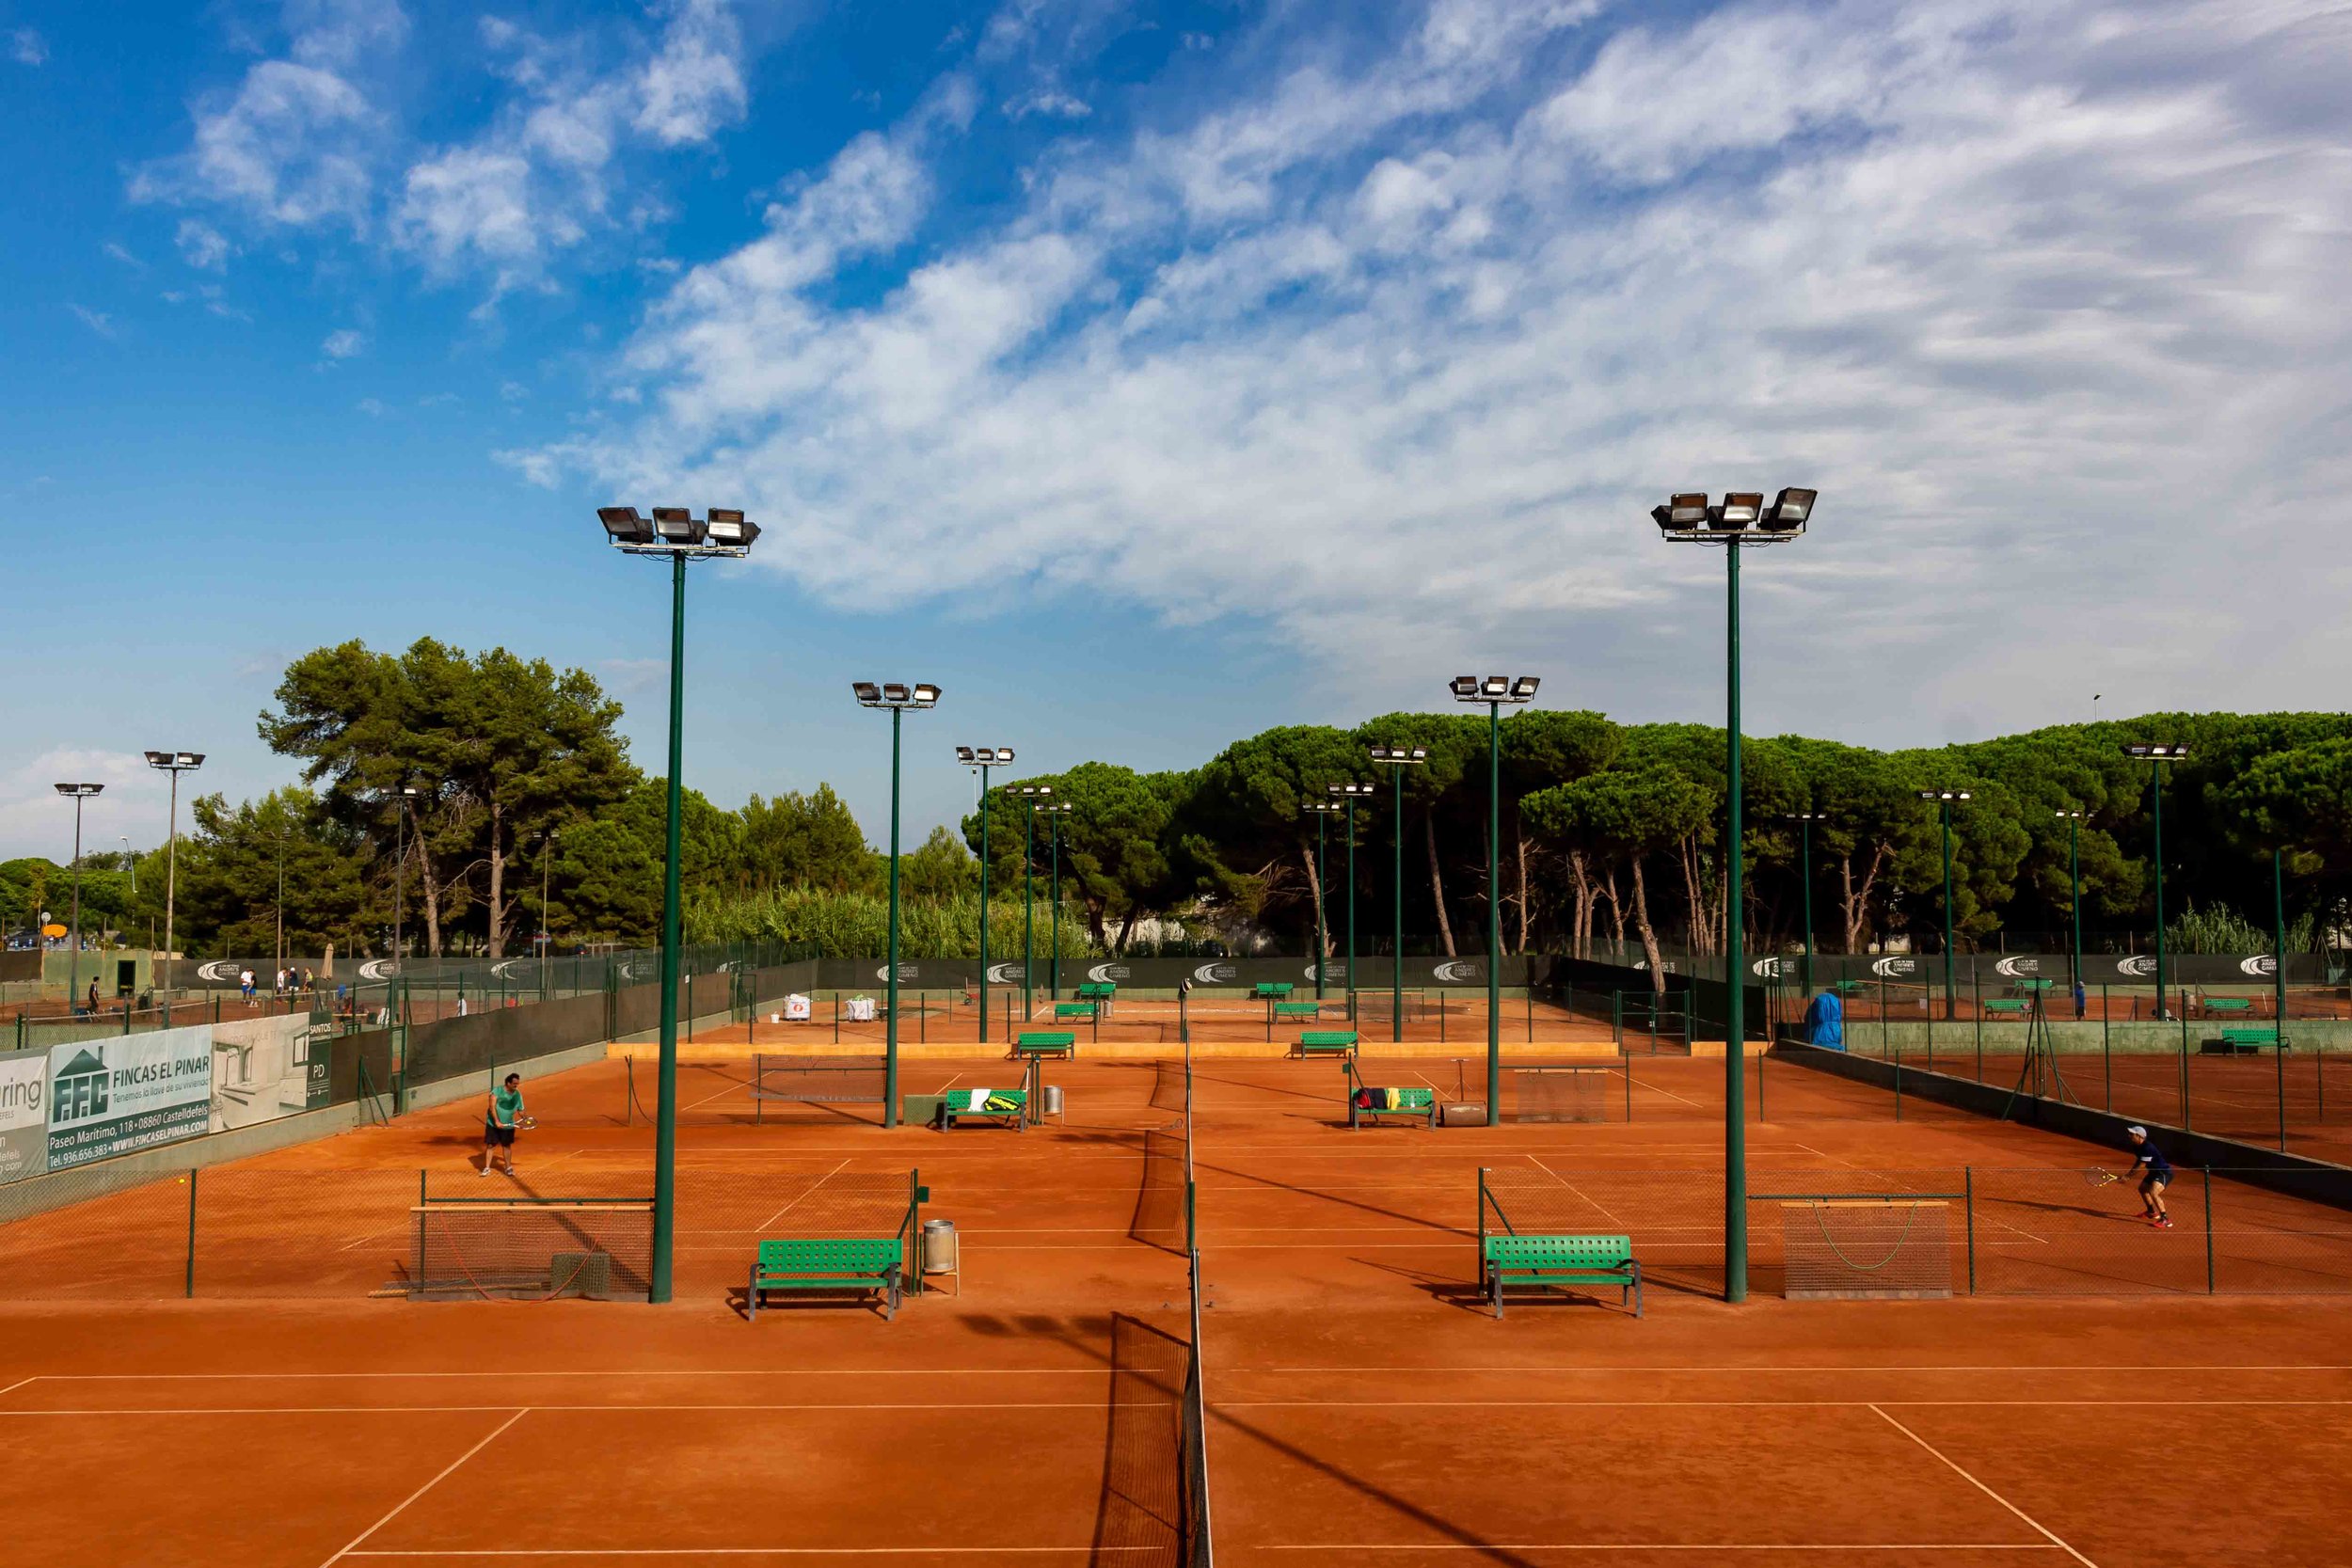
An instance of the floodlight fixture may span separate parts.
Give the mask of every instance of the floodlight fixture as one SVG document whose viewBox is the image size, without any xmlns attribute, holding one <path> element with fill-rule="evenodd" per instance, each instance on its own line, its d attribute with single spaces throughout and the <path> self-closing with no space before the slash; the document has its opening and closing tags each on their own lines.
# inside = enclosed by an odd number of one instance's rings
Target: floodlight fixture
<svg viewBox="0 0 2352 1568">
<path fill-rule="evenodd" d="M 163 770 L 180 771 L 199 768 L 204 761 L 204 754 L 185 752 L 151 751 L 145 752 L 146 760 L 151 768 Z"/>
<path fill-rule="evenodd" d="M 648 520 L 630 505 L 610 505 L 596 509 L 612 546 L 629 553 L 689 559 L 746 556 L 762 531 L 757 524 L 748 521 L 740 509 L 709 508 L 707 518 L 697 518 L 689 508 L 655 506 Z"/>
<path fill-rule="evenodd" d="M 2088 814 L 2078 810 L 2072 811 L 2062 810 L 2054 811 L 2054 818 L 2079 820 L 2085 819 Z"/>
<path fill-rule="evenodd" d="M 1425 747 L 1392 747 L 1375 744 L 1369 748 L 1370 759 L 1376 764 L 1394 766 L 1410 766 L 1424 765 L 1429 757 Z"/>
<path fill-rule="evenodd" d="M 2139 743 L 2128 743 L 2123 749 L 2127 755 L 2150 760 L 2180 762 L 2189 760 L 2190 749 L 2184 745 Z"/>
<path fill-rule="evenodd" d="M 1327 792 L 1334 797 L 1348 798 L 1368 797 L 1375 793 L 1376 786 L 1371 784 L 1349 782 L 1327 784 Z"/>
<path fill-rule="evenodd" d="M 1323 816 L 1340 815 L 1347 809 L 1343 804 L 1334 801 L 1311 800 L 1304 803 L 1302 810 L 1309 813 Z"/>
<path fill-rule="evenodd" d="M 660 540 L 674 546 L 699 545 L 705 537 L 706 525 L 688 509 L 680 507 L 654 507 L 652 511 L 654 531 Z"/>
<path fill-rule="evenodd" d="M 740 510 L 711 508 L 707 513 L 707 537 L 713 546 L 745 550 L 755 541 L 761 531 L 757 524 L 748 521 Z"/>
<path fill-rule="evenodd" d="M 883 700 L 895 704 L 905 704 L 911 700 L 910 689 L 902 683 L 883 683 L 882 688 Z"/>
<path fill-rule="evenodd" d="M 77 800 L 94 797 L 102 793 L 105 785 L 99 783 L 60 783 L 54 785 L 56 792 L 62 796 Z"/>
<path fill-rule="evenodd" d="M 1491 705 L 1526 703 L 1532 700 L 1539 683 L 1539 677 L 1524 676 L 1487 675 L 1483 677 L 1464 676 L 1456 677 L 1450 683 L 1453 693 L 1460 701 Z"/>
<path fill-rule="evenodd" d="M 853 682 L 853 695 L 862 705 L 878 706 L 882 701 L 882 689 L 878 684 L 869 682 Z"/>
<path fill-rule="evenodd" d="M 1024 797 L 1048 797 L 1054 793 L 1051 785 L 1019 785 L 1016 792 Z"/>
<path fill-rule="evenodd" d="M 1744 530 L 1756 524 L 1761 517 L 1764 499 L 1761 492 L 1729 492 L 1710 518 L 1711 526 L 1721 531 Z"/>
<path fill-rule="evenodd" d="M 1958 791 L 1931 789 L 1922 789 L 1916 791 L 1918 798 L 1924 800 L 1936 800 L 1945 801 L 1972 800 L 1972 792 L 1964 790 Z"/>
<path fill-rule="evenodd" d="M 1674 493 L 1667 503 L 1651 509 L 1651 516 L 1667 538 L 1687 542 L 1730 545 L 1777 543 L 1804 533 L 1819 495 L 1815 490 L 1791 487 L 1782 489 L 1768 507 L 1763 492 L 1727 492 L 1720 504 L 1711 504 L 1706 492 Z"/>
<path fill-rule="evenodd" d="M 611 541 L 617 546 L 650 546 L 656 541 L 652 524 L 639 514 L 633 506 L 605 506 L 597 509 L 600 520 L 606 528 Z"/>
<path fill-rule="evenodd" d="M 972 768 L 993 767 L 1010 764 L 1015 758 L 1012 748 L 986 747 L 975 747 L 960 745 L 955 748 L 959 763 Z"/>
<path fill-rule="evenodd" d="M 1782 488 L 1772 504 L 1760 520 L 1760 528 L 1767 532 L 1788 534 L 1803 532 L 1817 497 L 1817 491 L 1801 488 Z"/>
</svg>

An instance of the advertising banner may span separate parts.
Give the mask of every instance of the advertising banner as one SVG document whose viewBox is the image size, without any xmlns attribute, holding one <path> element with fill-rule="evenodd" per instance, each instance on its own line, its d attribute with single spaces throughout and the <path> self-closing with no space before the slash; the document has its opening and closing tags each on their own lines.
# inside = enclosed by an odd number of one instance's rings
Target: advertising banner
<svg viewBox="0 0 2352 1568">
<path fill-rule="evenodd" d="M 46 1078 L 49 1053 L 45 1049 L 0 1053 L 0 1182 L 42 1173 L 46 1167 Z"/>
<path fill-rule="evenodd" d="M 330 1097 L 327 1053 L 336 1029 L 331 1020 L 314 1022 L 307 1014 L 230 1021 L 213 1026 L 210 1130 L 218 1132 L 326 1105 Z"/>
<path fill-rule="evenodd" d="M 211 1113 L 212 1026 L 197 1026 L 58 1044 L 49 1050 L 48 1169 L 58 1170 L 206 1132 Z"/>
</svg>

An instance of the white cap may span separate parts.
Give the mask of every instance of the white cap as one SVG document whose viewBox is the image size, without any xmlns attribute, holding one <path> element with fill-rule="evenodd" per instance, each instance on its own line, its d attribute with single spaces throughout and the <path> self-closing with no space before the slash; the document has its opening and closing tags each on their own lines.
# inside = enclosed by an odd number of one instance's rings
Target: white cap
<svg viewBox="0 0 2352 1568">
<path fill-rule="evenodd" d="M 2143 1138 L 2147 1136 L 2147 1131 L 2144 1126 L 2133 1125 L 2126 1128 L 2126 1132 L 2130 1135 Z"/>
</svg>

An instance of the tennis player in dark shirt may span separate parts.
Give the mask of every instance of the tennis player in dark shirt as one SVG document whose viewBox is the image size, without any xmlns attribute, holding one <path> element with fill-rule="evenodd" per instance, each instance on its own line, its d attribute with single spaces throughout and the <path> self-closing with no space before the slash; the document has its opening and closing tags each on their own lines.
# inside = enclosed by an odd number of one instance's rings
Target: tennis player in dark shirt
<svg viewBox="0 0 2352 1568">
<path fill-rule="evenodd" d="M 2173 1167 L 2161 1150 L 2154 1146 L 2144 1127 L 2134 1125 L 2127 1129 L 2135 1160 L 2140 1171 L 2138 1188 L 2147 1219 L 2158 1228 L 2172 1228 L 2172 1224 L 2165 1204 L 2164 1192 L 2174 1178 Z"/>
</svg>

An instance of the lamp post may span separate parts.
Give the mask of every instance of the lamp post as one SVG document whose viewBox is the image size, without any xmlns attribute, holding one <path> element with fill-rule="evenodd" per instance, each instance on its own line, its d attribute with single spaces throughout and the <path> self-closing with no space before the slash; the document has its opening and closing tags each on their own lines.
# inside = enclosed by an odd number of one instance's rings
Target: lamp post
<svg viewBox="0 0 2352 1568">
<path fill-rule="evenodd" d="M 278 822 L 277 887 L 275 918 L 276 976 L 281 982 L 286 964 L 286 948 L 283 913 L 285 853 L 287 834 L 283 802 L 281 797 Z"/>
<path fill-rule="evenodd" d="M 1487 847 L 1487 1032 L 1486 1114 L 1488 1126 L 1499 1120 L 1500 1081 L 1500 979 L 1501 936 L 1500 909 L 1500 707 L 1506 703 L 1519 705 L 1532 701 L 1540 681 L 1535 676 L 1454 676 L 1450 687 L 1457 701 L 1489 706 L 1489 801 Z"/>
<path fill-rule="evenodd" d="M 988 1011 L 989 974 L 989 858 L 988 774 L 992 767 L 1009 765 L 1015 759 L 1011 748 L 957 746 L 958 762 L 974 769 L 979 777 L 978 813 L 980 823 L 980 896 L 979 918 L 978 1041 L 984 1045 L 989 1039 Z"/>
<path fill-rule="evenodd" d="M 1375 785 L 1350 782 L 1327 785 L 1328 793 L 1341 800 L 1344 809 L 1347 845 L 1346 951 L 1344 970 L 1348 1003 L 1347 1014 L 1351 1026 L 1356 1021 L 1356 965 L 1357 961 L 1355 831 L 1354 816 L 1356 800 L 1375 793 Z"/>
<path fill-rule="evenodd" d="M 2151 766 L 2151 785 L 2155 878 L 2154 896 L 2155 902 L 2156 1018 L 2161 1021 L 2169 1017 L 2167 1006 L 2167 942 L 2164 909 L 2164 869 L 2161 804 L 2164 764 L 2187 761 L 2190 753 L 2186 746 L 2142 743 L 2131 743 L 2122 748 L 2128 756 L 2148 760 Z"/>
<path fill-rule="evenodd" d="M 1058 978 L 1059 952 L 1058 932 L 1061 909 L 1059 895 L 1058 839 L 1060 819 L 1074 810 L 1072 802 L 1057 801 L 1033 805 L 1032 813 L 1048 817 L 1051 870 L 1051 903 L 1049 956 L 1049 1001 L 1058 1002 Z"/>
<path fill-rule="evenodd" d="M 57 793 L 74 800 L 75 825 L 72 867 L 72 920 L 69 942 L 68 1012 L 71 1017 L 78 987 L 78 956 L 80 944 L 79 917 L 79 893 L 81 848 L 84 801 L 102 793 L 105 785 L 98 783 L 59 783 L 54 786 Z"/>
<path fill-rule="evenodd" d="M 1327 831 L 1329 818 L 1347 809 L 1336 802 L 1309 800 L 1302 808 L 1317 820 L 1316 872 L 1316 954 L 1315 981 L 1317 1001 L 1321 1003 L 1326 993 L 1326 972 L 1328 942 L 1326 912 L 1327 898 L 1326 891 Z"/>
<path fill-rule="evenodd" d="M 1392 1042 L 1402 1042 L 1403 847 L 1404 828 L 1402 781 L 1406 768 L 1426 765 L 1428 754 L 1425 747 L 1404 748 L 1375 745 L 1370 748 L 1370 757 L 1375 766 L 1386 766 L 1391 770 L 1394 822 L 1392 882 L 1393 916 L 1392 996 Z"/>
<path fill-rule="evenodd" d="M 167 912 L 165 941 L 165 962 L 167 966 L 166 992 L 168 997 L 170 970 L 175 950 L 176 877 L 176 801 L 178 779 L 181 773 L 199 768 L 204 761 L 204 754 L 184 752 L 149 750 L 144 754 L 151 768 L 167 771 L 170 779 L 170 800 L 167 833 Z"/>
<path fill-rule="evenodd" d="M 884 1105 L 883 1127 L 897 1126 L 899 960 L 900 953 L 900 739 L 903 712 L 910 710 L 928 710 L 936 705 L 941 689 L 930 684 L 853 682 L 853 692 L 860 705 L 891 713 L 892 730 L 889 849 Z"/>
<path fill-rule="evenodd" d="M 2079 873 L 2079 826 L 2086 814 L 2079 810 L 2058 810 L 2054 816 L 2068 822 L 2070 841 L 2070 905 L 2073 939 L 2070 958 L 2070 989 L 2081 985 L 2082 934 L 2081 901 Z"/>
<path fill-rule="evenodd" d="M 1920 800 L 1938 803 L 1940 812 L 1943 872 L 1943 925 L 1944 971 L 1947 1022 L 1956 1019 L 1956 995 L 1952 958 L 1954 941 L 1951 827 L 1952 802 L 1972 800 L 1971 792 L 1964 790 L 1920 789 L 1915 792 Z"/>
<path fill-rule="evenodd" d="M 1053 792 L 1051 785 L 1023 785 L 1017 790 L 1025 804 L 1025 818 L 1024 893 L 1025 896 L 1023 988 L 1025 1023 L 1033 1014 L 1033 917 L 1034 825 L 1039 811 L 1049 802 Z"/>
<path fill-rule="evenodd" d="M 1727 564 L 1726 679 L 1727 815 L 1725 854 L 1726 1019 L 1725 1063 L 1725 1299 L 1736 1304 L 1745 1299 L 1747 1250 L 1743 1105 L 1744 991 L 1742 794 L 1740 707 L 1740 549 L 1778 544 L 1803 535 L 1818 498 L 1814 489 L 1783 488 L 1768 508 L 1761 493 L 1728 492 L 1720 505 L 1711 505 L 1706 493 L 1678 493 L 1650 514 L 1667 541 L 1724 546 Z"/>
<path fill-rule="evenodd" d="M 136 898 L 137 894 L 135 859 L 132 852 L 127 835 L 119 835 L 119 840 L 123 846 L 123 858 L 124 867 L 131 875 L 131 888 L 133 898 Z"/>
<path fill-rule="evenodd" d="M 413 814 L 414 803 L 423 792 L 412 785 L 403 784 L 395 796 L 396 815 L 396 860 L 395 930 L 391 955 L 396 974 L 405 961 L 404 939 L 405 905 L 405 831 Z"/>
<path fill-rule="evenodd" d="M 745 558 L 761 530 L 739 510 L 712 508 L 699 520 L 687 508 L 655 507 L 650 519 L 641 517 L 633 506 L 606 506 L 597 511 L 612 546 L 628 554 L 668 559 L 672 574 L 672 599 L 663 911 L 653 1228 L 650 1252 L 649 1301 L 659 1305 L 672 1300 L 675 1198 L 675 1182 L 677 1052 L 677 1002 L 681 953 L 682 721 L 686 567 L 691 560 Z"/>
<path fill-rule="evenodd" d="M 1812 902 L 1810 840 L 1811 823 L 1823 818 L 1823 813 L 1804 812 L 1786 815 L 1784 820 L 1798 822 L 1801 831 L 1800 874 L 1804 941 L 1803 985 L 1809 1001 L 1814 989 L 1815 941 Z"/>
</svg>

